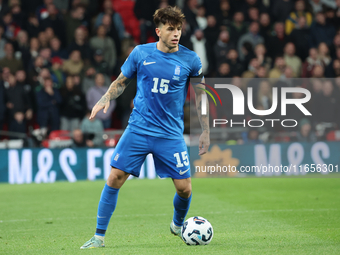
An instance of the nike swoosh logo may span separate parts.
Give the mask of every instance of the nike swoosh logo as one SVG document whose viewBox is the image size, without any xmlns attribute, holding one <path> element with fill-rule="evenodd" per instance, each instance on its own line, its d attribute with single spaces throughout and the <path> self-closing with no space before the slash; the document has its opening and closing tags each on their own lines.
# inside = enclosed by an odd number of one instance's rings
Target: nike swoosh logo
<svg viewBox="0 0 340 255">
<path fill-rule="evenodd" d="M 144 60 L 143 65 L 148 65 L 156 63 L 157 62 L 147 62 L 145 61 Z"/>
<path fill-rule="evenodd" d="M 182 171 L 180 170 L 179 174 L 182 175 L 186 173 L 186 172 L 190 170 L 190 168 L 186 169 L 188 170 Z"/>
<path fill-rule="evenodd" d="M 98 215 L 96 216 L 99 218 L 106 218 L 106 216 L 102 216 L 102 217 Z"/>
</svg>

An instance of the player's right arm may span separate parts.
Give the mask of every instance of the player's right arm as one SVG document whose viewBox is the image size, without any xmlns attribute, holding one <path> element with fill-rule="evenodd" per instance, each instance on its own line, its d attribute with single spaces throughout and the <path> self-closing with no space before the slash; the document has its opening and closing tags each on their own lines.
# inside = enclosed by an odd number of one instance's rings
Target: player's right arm
<svg viewBox="0 0 340 255">
<path fill-rule="evenodd" d="M 135 77 L 137 73 L 137 65 L 139 58 L 138 50 L 138 46 L 134 48 L 134 49 L 124 63 L 121 68 L 121 72 L 117 79 L 111 84 L 108 90 L 92 109 L 91 115 L 89 119 L 94 118 L 98 112 L 104 108 L 104 114 L 108 109 L 110 104 L 110 100 L 115 99 L 120 96 L 131 81 Z"/>
<path fill-rule="evenodd" d="M 112 82 L 108 90 L 96 104 L 92 109 L 91 115 L 90 115 L 89 119 L 93 119 L 100 110 L 104 109 L 104 113 L 106 113 L 110 105 L 110 101 L 120 96 L 128 85 L 132 79 L 130 79 L 126 77 L 121 73 L 120 74 L 116 80 Z"/>
</svg>

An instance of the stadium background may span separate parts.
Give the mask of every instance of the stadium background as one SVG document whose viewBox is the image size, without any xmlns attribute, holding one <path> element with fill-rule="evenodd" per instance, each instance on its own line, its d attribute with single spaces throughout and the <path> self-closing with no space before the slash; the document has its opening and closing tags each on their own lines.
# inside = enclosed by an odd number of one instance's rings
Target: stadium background
<svg viewBox="0 0 340 255">
<path fill-rule="evenodd" d="M 107 151 L 117 143 L 125 127 L 133 105 L 133 98 L 136 91 L 136 84 L 131 84 L 122 96 L 112 102 L 107 115 L 99 114 L 94 122 L 88 120 L 89 110 L 105 92 L 108 86 L 119 74 L 120 67 L 136 44 L 156 41 L 152 15 L 157 8 L 175 4 L 182 8 L 186 18 L 183 28 L 181 44 L 193 50 L 200 56 L 205 77 L 231 78 L 246 93 L 247 86 L 254 89 L 256 109 L 268 109 L 271 105 L 271 86 L 287 87 L 302 86 L 312 91 L 312 99 L 306 107 L 314 114 L 308 118 L 303 117 L 296 109 L 288 110 L 293 118 L 298 120 L 299 125 L 292 129 L 267 129 L 231 128 L 226 125 L 216 133 L 211 133 L 212 144 L 218 143 L 221 150 L 242 151 L 245 147 L 248 154 L 238 156 L 238 165 L 257 165 L 256 152 L 257 144 L 267 148 L 266 163 L 270 162 L 272 144 L 277 144 L 281 149 L 281 156 L 275 156 L 274 162 L 293 163 L 286 156 L 291 144 L 299 143 L 305 158 L 296 163 L 316 163 L 339 164 L 336 152 L 340 147 L 336 141 L 340 139 L 339 126 L 340 106 L 340 1 L 322 0 L 276 0 L 246 0 L 242 1 L 214 0 L 165 1 L 151 0 L 124 1 L 56 0 L 32 1 L 2 0 L 0 14 L 0 129 L 0 145 L 2 158 L 0 182 L 8 182 L 11 176 L 17 176 L 12 183 L 29 182 L 43 169 L 56 171 L 56 176 L 44 180 L 67 179 L 63 171 L 60 155 L 65 155 L 68 168 L 80 167 L 85 171 L 80 179 L 93 179 L 105 177 L 105 170 L 100 161 Z M 185 109 L 185 134 L 190 133 L 190 116 L 196 108 L 190 106 L 195 93 L 188 93 Z M 145 177 L 154 178 L 154 170 L 147 162 L 143 166 Z M 321 153 L 317 160 L 311 155 L 316 143 L 321 149 L 316 154 Z M 215 107 L 210 107 L 210 115 L 214 118 L 220 114 Z M 30 154 L 31 167 L 24 163 Z M 308 82 L 301 82 L 302 78 L 313 78 Z M 231 109 L 231 99 L 226 107 Z M 199 159 L 192 155 L 192 162 Z M 274 82 L 264 83 L 267 78 Z M 10 169 L 15 169 L 16 173 L 11 173 Z M 291 95 L 298 98 L 299 94 Z M 185 136 L 189 144 L 189 137 Z"/>
<path fill-rule="evenodd" d="M 93 123 L 86 119 L 87 112 L 119 73 L 119 68 L 136 44 L 155 41 L 151 17 L 155 9 L 171 4 L 181 6 L 188 20 L 183 27 L 181 43 L 199 54 L 203 63 L 205 76 L 233 79 L 245 93 L 248 86 L 259 89 L 254 97 L 260 110 L 271 106 L 270 86 L 303 86 L 311 91 L 313 97 L 307 108 L 313 112 L 312 117 L 305 119 L 293 110 L 291 115 L 300 122 L 294 130 L 233 128 L 226 125 L 211 133 L 211 147 L 207 157 L 198 158 L 197 136 L 190 141 L 190 116 L 197 116 L 194 107 L 189 106 L 193 101 L 193 93 L 189 93 L 185 107 L 185 139 L 189 147 L 192 165 L 230 164 L 234 166 L 254 166 L 258 164 L 328 164 L 339 165 L 340 53 L 340 1 L 324 0 L 175 0 L 169 1 L 129 0 L 0 0 L 0 254 L 78 254 L 80 247 L 94 232 L 98 199 L 110 169 L 108 162 L 133 106 L 131 101 L 135 92 L 135 85 L 131 84 L 120 98 L 113 102 L 108 116 L 100 115 Z M 214 227 L 214 238 L 209 246 L 189 247 L 168 233 L 173 211 L 173 182 L 169 179 L 158 179 L 150 155 L 142 167 L 141 178 L 129 181 L 121 189 L 117 208 L 106 235 L 106 249 L 90 250 L 94 254 L 302 254 L 338 254 L 340 249 L 339 182 L 338 174 L 272 173 L 258 175 L 251 173 L 246 177 L 265 176 L 260 178 L 192 178 L 193 198 L 188 217 L 199 215 L 208 219 Z M 196 177 L 236 176 L 234 174 L 201 172 Z M 211 104 L 210 113 L 212 117 L 219 116 L 218 108 Z M 263 78 L 269 78 L 275 82 L 263 83 Z M 18 185 L 5 184 L 34 183 L 40 184 Z M 307 78 L 312 78 L 311 82 L 301 82 Z"/>
</svg>

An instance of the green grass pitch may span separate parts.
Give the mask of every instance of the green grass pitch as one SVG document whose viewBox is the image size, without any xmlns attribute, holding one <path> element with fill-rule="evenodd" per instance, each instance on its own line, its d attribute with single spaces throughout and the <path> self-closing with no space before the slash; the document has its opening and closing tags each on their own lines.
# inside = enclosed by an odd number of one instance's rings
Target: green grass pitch
<svg viewBox="0 0 340 255">
<path fill-rule="evenodd" d="M 172 218 L 172 203 L 174 188 L 171 179 L 141 180 L 128 180 L 120 191 L 117 208 L 111 220 L 105 240 L 106 248 L 86 250 L 79 250 L 79 247 L 93 235 L 95 229 L 97 204 L 105 181 L 66 183 L 16 185 L 0 184 L 0 254 L 210 254 L 340 254 L 340 178 L 212 178 L 208 179 L 193 179 L 193 200 L 187 217 L 198 215 L 206 218 L 211 222 L 214 229 L 214 238 L 208 246 L 187 246 L 177 237 L 172 236 L 169 231 L 169 225 Z"/>
</svg>

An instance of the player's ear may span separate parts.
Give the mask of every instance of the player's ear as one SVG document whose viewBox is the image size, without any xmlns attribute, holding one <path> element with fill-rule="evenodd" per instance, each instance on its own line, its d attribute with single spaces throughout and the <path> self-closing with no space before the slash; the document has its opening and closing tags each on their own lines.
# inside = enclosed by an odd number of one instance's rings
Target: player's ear
<svg viewBox="0 0 340 255">
<path fill-rule="evenodd" d="M 158 37 L 160 36 L 161 29 L 158 27 L 157 26 L 155 30 Z"/>
</svg>

